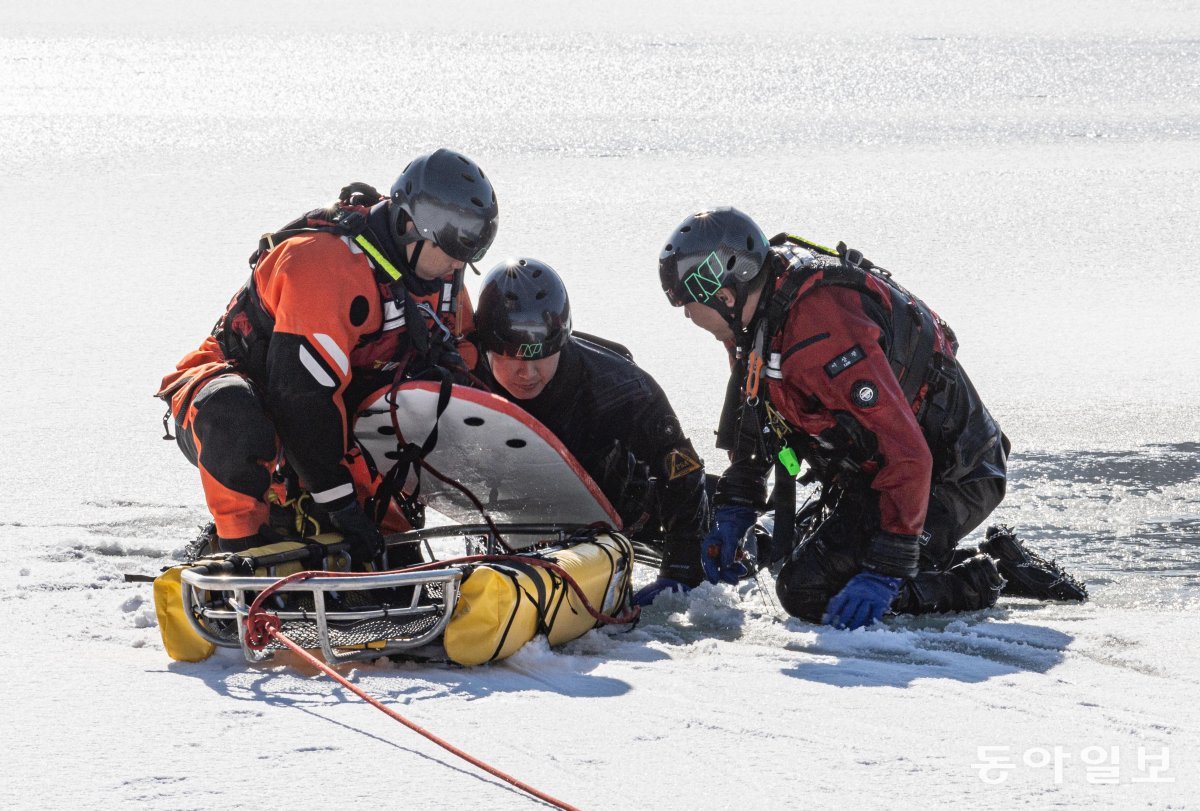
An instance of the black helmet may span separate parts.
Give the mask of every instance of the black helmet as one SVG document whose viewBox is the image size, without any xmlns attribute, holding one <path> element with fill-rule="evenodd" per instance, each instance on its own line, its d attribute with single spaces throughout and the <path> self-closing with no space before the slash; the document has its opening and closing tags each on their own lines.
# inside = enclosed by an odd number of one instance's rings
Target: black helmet
<svg viewBox="0 0 1200 811">
<path fill-rule="evenodd" d="M 495 237 L 498 221 L 498 206 L 492 185 L 477 164 L 455 151 L 443 148 L 417 158 L 408 164 L 393 185 L 390 194 L 390 210 L 393 235 L 401 245 L 421 240 L 430 240 L 448 255 L 459 261 L 476 262 L 483 257 Z M 414 232 L 405 234 L 408 219 L 414 224 Z"/>
<path fill-rule="evenodd" d="M 546 263 L 533 259 L 509 259 L 495 266 L 485 278 L 479 296 L 475 319 L 476 333 L 483 350 L 511 357 L 530 359 L 544 358 L 557 353 L 571 336 L 570 304 L 566 288 L 556 271 Z"/>
<path fill-rule="evenodd" d="M 744 298 L 749 283 L 759 275 L 768 254 L 769 246 L 765 234 L 751 218 L 736 208 L 722 207 L 700 212 L 685 219 L 674 231 L 660 254 L 659 269 L 661 284 L 672 305 L 678 307 L 695 301 L 725 312 L 714 304 L 713 298 L 719 289 L 727 287 L 733 288 L 740 298 Z"/>
</svg>

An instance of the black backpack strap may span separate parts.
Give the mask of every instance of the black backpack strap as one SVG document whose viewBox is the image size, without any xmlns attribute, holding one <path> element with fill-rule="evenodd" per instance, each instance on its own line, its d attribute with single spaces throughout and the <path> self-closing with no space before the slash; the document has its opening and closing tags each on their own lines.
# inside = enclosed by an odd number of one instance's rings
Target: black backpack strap
<svg viewBox="0 0 1200 811">
<path fill-rule="evenodd" d="M 414 501 L 420 493 L 421 479 L 421 461 L 427 457 L 437 445 L 440 420 L 449 403 L 452 392 L 452 379 L 448 373 L 444 373 L 441 379 L 435 413 L 434 426 L 421 446 L 406 441 L 400 432 L 393 408 L 393 427 L 397 441 L 403 443 L 397 451 L 388 453 L 389 458 L 395 453 L 396 463 L 384 477 L 381 484 L 374 495 L 376 502 L 375 507 L 377 519 L 381 519 L 392 499 L 403 494 L 403 485 L 407 478 L 410 470 L 415 470 L 417 483 L 412 493 L 405 495 L 405 500 Z M 393 399 L 401 381 L 398 379 L 388 396 Z"/>
<path fill-rule="evenodd" d="M 300 235 L 321 232 L 333 233 L 342 236 L 356 237 L 366 229 L 367 217 L 359 211 L 351 208 L 325 208 L 312 210 L 288 223 L 283 228 L 276 231 L 263 234 L 260 238 L 257 248 L 249 258 L 249 264 L 252 270 L 267 253 L 286 240 Z M 365 184 L 353 184 L 343 189 L 343 193 L 352 187 Z"/>
</svg>

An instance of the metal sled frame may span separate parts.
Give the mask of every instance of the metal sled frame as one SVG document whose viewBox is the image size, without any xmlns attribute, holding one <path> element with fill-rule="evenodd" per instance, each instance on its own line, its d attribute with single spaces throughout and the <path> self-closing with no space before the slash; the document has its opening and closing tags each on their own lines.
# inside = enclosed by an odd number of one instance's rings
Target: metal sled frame
<svg viewBox="0 0 1200 811">
<path fill-rule="evenodd" d="M 328 664 L 340 664 L 406 652 L 431 643 L 441 635 L 454 610 L 465 569 L 449 565 L 443 569 L 408 572 L 365 573 L 350 577 L 314 577 L 279 587 L 277 594 L 304 594 L 311 597 L 314 609 L 270 610 L 285 626 L 304 627 L 316 640 Z M 254 651 L 246 645 L 245 620 L 252 600 L 247 597 L 277 583 L 277 577 L 212 574 L 186 568 L 181 572 L 183 610 L 196 633 L 218 647 L 241 648 L 248 662 L 256 663 L 272 658 L 273 650 Z M 489 525 L 448 525 L 388 535 L 387 547 L 417 543 L 430 538 L 459 536 L 476 539 L 488 553 L 496 552 L 499 545 Z M 326 600 L 328 594 L 403 588 L 413 589 L 408 605 L 386 605 L 363 610 L 330 610 Z M 508 535 L 534 539 L 525 544 L 515 544 L 523 548 L 546 544 L 564 544 L 584 527 L 577 525 L 541 524 L 509 524 L 496 527 L 511 545 Z M 345 627 L 376 621 L 393 631 L 369 640 L 337 643 L 336 637 Z M 228 607 L 218 607 L 205 601 L 196 593 L 201 591 L 220 593 Z M 217 625 L 235 625 L 238 635 L 218 632 Z M 419 626 L 410 632 L 402 630 L 405 622 Z"/>
</svg>

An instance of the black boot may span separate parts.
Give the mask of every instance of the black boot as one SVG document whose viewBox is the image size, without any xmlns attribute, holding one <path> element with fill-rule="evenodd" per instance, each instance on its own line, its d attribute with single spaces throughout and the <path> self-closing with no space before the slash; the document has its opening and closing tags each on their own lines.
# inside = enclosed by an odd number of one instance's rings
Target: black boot
<svg viewBox="0 0 1200 811">
<path fill-rule="evenodd" d="M 201 527 L 197 536 L 185 549 L 185 562 L 191 564 L 202 558 L 218 553 L 220 549 L 215 523 L 210 522 Z"/>
<path fill-rule="evenodd" d="M 1009 527 L 1000 525 L 989 527 L 986 532 L 986 539 L 979 547 L 979 551 L 995 560 L 1000 572 L 1008 582 L 1003 591 L 1007 595 L 1047 600 L 1070 601 L 1085 601 L 1088 597 L 1086 587 L 1051 560 L 1047 561 L 1026 548 Z"/>
<path fill-rule="evenodd" d="M 979 610 L 994 605 L 1005 582 L 1001 576 L 994 561 L 986 555 L 977 555 L 942 572 L 923 572 L 906 582 L 891 609 L 896 613 L 921 614 Z"/>
</svg>

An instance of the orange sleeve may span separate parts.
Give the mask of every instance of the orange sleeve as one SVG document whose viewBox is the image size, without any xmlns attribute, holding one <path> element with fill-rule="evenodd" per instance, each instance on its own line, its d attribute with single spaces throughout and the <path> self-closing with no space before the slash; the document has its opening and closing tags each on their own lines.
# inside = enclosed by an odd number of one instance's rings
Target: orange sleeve
<svg viewBox="0 0 1200 811">
<path fill-rule="evenodd" d="M 348 448 L 349 425 L 343 395 L 351 377 L 350 354 L 363 336 L 377 330 L 382 322 L 379 295 L 367 258 L 336 235 L 320 233 L 288 240 L 269 254 L 255 272 L 257 289 L 263 305 L 276 321 L 267 360 L 266 398 L 287 457 L 320 504 L 343 498 L 351 476 L 343 461 Z"/>
<path fill-rule="evenodd" d="M 463 358 L 467 369 L 477 369 L 478 359 L 478 351 L 474 344 L 466 340 L 465 336 L 471 334 L 474 330 L 474 309 L 468 292 L 464 284 L 459 293 L 457 304 L 457 318 L 455 334 L 457 341 L 457 348 L 459 353 Z"/>
</svg>

